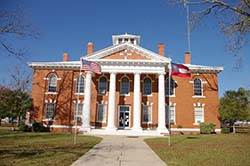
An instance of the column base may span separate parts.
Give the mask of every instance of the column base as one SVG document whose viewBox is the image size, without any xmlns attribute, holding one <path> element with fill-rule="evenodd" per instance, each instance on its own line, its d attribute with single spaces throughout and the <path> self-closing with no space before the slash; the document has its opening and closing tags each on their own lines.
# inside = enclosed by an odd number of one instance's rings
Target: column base
<svg viewBox="0 0 250 166">
<path fill-rule="evenodd" d="M 87 133 L 91 131 L 91 130 L 90 126 L 83 126 L 81 127 L 80 127 L 79 131 L 82 132 L 87 132 Z"/>
<path fill-rule="evenodd" d="M 116 131 L 118 129 L 114 126 L 110 127 L 106 127 L 106 129 L 104 130 L 109 131 Z"/>
<path fill-rule="evenodd" d="M 132 127 L 132 131 L 141 132 L 142 132 L 142 128 L 140 127 Z"/>
<path fill-rule="evenodd" d="M 158 127 L 157 130 L 159 133 L 167 133 L 168 135 L 169 131 L 166 127 Z"/>
</svg>

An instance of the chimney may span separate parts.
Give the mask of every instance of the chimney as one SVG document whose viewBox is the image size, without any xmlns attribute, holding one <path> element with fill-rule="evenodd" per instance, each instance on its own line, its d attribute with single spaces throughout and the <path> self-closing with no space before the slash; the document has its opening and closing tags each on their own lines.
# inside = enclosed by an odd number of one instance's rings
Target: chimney
<svg viewBox="0 0 250 166">
<path fill-rule="evenodd" d="M 94 47 L 93 43 L 89 42 L 87 46 L 87 55 L 92 54 L 94 49 Z"/>
<path fill-rule="evenodd" d="M 165 48 L 164 44 L 160 43 L 159 45 L 158 43 L 158 49 L 159 55 L 164 56 L 165 55 L 165 51 L 164 48 Z"/>
<path fill-rule="evenodd" d="M 68 53 L 64 53 L 63 56 L 63 61 L 65 62 L 69 60 L 69 56 Z"/>
<path fill-rule="evenodd" d="M 188 52 L 186 52 L 184 56 L 185 62 L 185 64 L 191 64 L 191 54 Z"/>
</svg>

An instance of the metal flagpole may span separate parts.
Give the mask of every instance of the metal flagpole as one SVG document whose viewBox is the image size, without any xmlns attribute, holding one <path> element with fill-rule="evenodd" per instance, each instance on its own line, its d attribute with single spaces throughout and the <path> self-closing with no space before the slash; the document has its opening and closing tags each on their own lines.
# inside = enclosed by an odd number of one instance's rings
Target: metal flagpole
<svg viewBox="0 0 250 166">
<path fill-rule="evenodd" d="M 80 64 L 79 80 L 78 78 L 77 82 L 78 80 L 77 85 L 78 83 L 77 88 L 77 101 L 76 108 L 74 114 L 75 127 L 74 136 L 74 144 L 78 143 L 77 142 L 77 121 L 76 114 L 77 116 L 79 109 L 78 111 L 79 107 L 79 99 L 80 87 L 80 83 L 81 79 L 80 81 L 82 75 L 82 71 L 81 68 L 82 68 Z"/>
<path fill-rule="evenodd" d="M 190 32 L 190 23 L 189 8 L 189 0 L 184 0 L 184 7 L 186 8 L 186 12 L 187 26 L 187 47 L 189 48 L 187 48 L 189 53 L 191 53 L 191 47 Z"/>
<path fill-rule="evenodd" d="M 169 134 L 168 145 L 171 146 L 171 134 L 170 119 L 171 119 L 170 116 L 171 118 L 170 113 L 171 113 L 170 110 L 170 100 L 171 96 L 169 95 L 171 95 L 170 91 L 171 85 L 170 86 L 171 82 L 171 63 L 170 61 L 169 68 L 169 77 L 167 78 L 169 78 L 168 82 L 169 80 L 168 84 L 169 82 L 168 89 L 169 89 L 168 94 L 169 99 L 168 106 L 168 120 L 169 130 Z"/>
</svg>

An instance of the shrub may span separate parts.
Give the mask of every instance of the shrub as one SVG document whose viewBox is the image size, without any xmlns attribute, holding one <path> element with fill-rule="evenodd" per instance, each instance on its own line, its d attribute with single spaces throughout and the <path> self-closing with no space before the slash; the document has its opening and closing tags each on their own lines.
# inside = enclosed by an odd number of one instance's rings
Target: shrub
<svg viewBox="0 0 250 166">
<path fill-rule="evenodd" d="M 226 134 L 230 133 L 230 128 L 221 128 L 221 132 L 222 134 Z"/>
<path fill-rule="evenodd" d="M 215 126 L 217 126 L 213 123 L 205 122 L 201 123 L 200 124 L 200 133 L 203 134 L 210 134 L 215 133 Z"/>
<path fill-rule="evenodd" d="M 32 124 L 32 130 L 35 132 L 46 132 L 49 130 L 40 123 L 35 122 L 35 123 Z"/>
<path fill-rule="evenodd" d="M 30 132 L 31 130 L 31 128 L 27 125 L 21 124 L 23 125 L 21 125 L 18 127 L 20 131 L 25 132 Z"/>
</svg>

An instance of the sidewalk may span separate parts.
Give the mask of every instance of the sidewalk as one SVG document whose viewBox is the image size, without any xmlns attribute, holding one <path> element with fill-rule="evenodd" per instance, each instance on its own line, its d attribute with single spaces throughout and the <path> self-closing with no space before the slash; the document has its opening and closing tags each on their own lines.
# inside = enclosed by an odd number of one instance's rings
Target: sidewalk
<svg viewBox="0 0 250 166">
<path fill-rule="evenodd" d="M 83 166 L 81 165 L 88 166 L 142 166 L 140 165 L 147 166 L 164 166 L 166 165 L 149 147 L 143 140 L 144 138 L 139 137 L 119 136 L 103 136 L 103 140 L 92 149 L 72 164 L 72 166 Z"/>
</svg>

